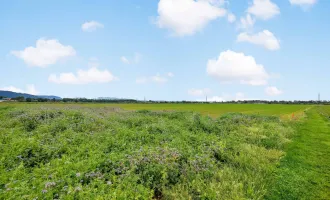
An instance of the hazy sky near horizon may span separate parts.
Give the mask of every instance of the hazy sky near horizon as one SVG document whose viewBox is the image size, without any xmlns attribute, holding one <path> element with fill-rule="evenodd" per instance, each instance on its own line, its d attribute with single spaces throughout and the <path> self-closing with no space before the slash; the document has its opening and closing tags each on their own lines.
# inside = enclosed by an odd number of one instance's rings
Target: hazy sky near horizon
<svg viewBox="0 0 330 200">
<path fill-rule="evenodd" d="M 64 0 L 50 1 L 32 0 L 28 1 L 12 0 L 2 2 L 0 9 L 0 90 L 7 90 L 46 95 L 57 95 L 63 97 L 115 97 L 160 100 L 204 100 L 206 95 L 211 100 L 267 99 L 272 100 L 316 99 L 319 91 L 322 99 L 330 99 L 330 1 L 326 0 L 188 0 L 96 0 L 92 1 Z"/>
</svg>

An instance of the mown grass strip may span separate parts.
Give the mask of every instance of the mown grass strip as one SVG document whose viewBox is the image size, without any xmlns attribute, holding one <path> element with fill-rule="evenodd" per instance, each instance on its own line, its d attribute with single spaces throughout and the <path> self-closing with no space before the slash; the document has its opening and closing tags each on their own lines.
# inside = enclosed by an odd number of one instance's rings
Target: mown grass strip
<svg viewBox="0 0 330 200">
<path fill-rule="evenodd" d="M 270 187 L 270 191 L 266 199 L 330 199 L 330 131 L 329 120 L 320 115 L 317 111 L 317 109 L 312 109 L 307 112 L 307 120 L 303 123 L 297 125 L 297 134 L 292 143 L 289 144 L 286 149 L 287 154 L 283 159 L 276 173 L 276 178 L 273 185 Z"/>
</svg>

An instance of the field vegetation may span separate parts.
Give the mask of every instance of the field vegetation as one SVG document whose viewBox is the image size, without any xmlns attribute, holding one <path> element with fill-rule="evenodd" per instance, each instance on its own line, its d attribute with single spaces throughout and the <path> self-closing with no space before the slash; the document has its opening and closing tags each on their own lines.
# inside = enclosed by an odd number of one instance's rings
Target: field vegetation
<svg viewBox="0 0 330 200">
<path fill-rule="evenodd" d="M 53 108 L 74 107 L 78 108 L 82 107 L 93 108 L 117 108 L 134 111 L 137 110 L 166 111 L 192 111 L 200 113 L 204 115 L 210 116 L 215 118 L 223 114 L 230 113 L 239 113 L 260 115 L 277 116 L 284 116 L 287 118 L 294 113 L 303 113 L 303 111 L 312 105 L 300 105 L 278 104 L 218 104 L 214 103 L 202 104 L 203 103 L 197 104 L 179 104 L 181 103 L 175 104 L 165 103 L 167 104 L 157 103 L 152 104 L 146 103 L 134 103 L 126 104 L 118 103 L 114 104 L 104 103 L 43 103 L 42 106 L 44 107 Z M 32 108 L 36 107 L 40 107 L 41 103 L 10 103 L 2 102 L 0 106 L 12 106 L 25 108 L 28 107 Z"/>
<path fill-rule="evenodd" d="M 5 103 L 0 105 L 0 199 L 330 199 L 330 170 L 329 165 L 330 145 L 329 106 L 243 105 L 211 105 L 207 104 L 191 105 L 167 105 L 121 104 L 65 104 Z M 299 117 L 292 118 L 292 113 L 296 113 Z"/>
<path fill-rule="evenodd" d="M 277 117 L 237 114 L 226 114 L 215 119 L 192 112 L 154 112 L 145 110 L 135 111 L 117 111 L 111 108 L 106 109 L 94 108 L 27 108 L 1 107 L 0 126 L 1 137 L 0 194 L 1 199 L 152 199 L 262 199 L 267 192 L 267 185 L 271 182 L 272 173 L 284 152 L 282 150 L 294 131 Z"/>
</svg>

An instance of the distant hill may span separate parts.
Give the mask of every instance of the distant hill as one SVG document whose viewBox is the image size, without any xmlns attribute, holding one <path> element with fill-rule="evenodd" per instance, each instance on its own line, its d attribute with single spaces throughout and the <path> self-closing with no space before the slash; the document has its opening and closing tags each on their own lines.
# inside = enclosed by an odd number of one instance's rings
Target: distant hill
<svg viewBox="0 0 330 200">
<path fill-rule="evenodd" d="M 17 97 L 22 96 L 25 98 L 39 98 L 50 99 L 54 99 L 54 98 L 58 100 L 62 99 L 61 97 L 49 95 L 34 95 L 23 93 L 19 93 L 8 91 L 4 91 L 0 90 L 0 96 L 6 97 L 9 98 L 13 98 Z"/>
<path fill-rule="evenodd" d="M 39 98 L 50 99 L 54 99 L 55 98 L 57 100 L 61 100 L 62 98 L 57 96 L 49 95 L 40 95 L 36 96 Z"/>
</svg>

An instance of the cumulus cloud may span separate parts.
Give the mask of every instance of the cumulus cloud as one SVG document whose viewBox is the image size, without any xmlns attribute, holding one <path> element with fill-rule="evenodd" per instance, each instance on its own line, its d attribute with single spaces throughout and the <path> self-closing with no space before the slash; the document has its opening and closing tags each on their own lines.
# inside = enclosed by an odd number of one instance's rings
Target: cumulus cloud
<svg viewBox="0 0 330 200">
<path fill-rule="evenodd" d="M 88 32 L 92 32 L 100 28 L 104 28 L 104 25 L 96 21 L 90 21 L 83 23 L 81 27 L 83 31 Z"/>
<path fill-rule="evenodd" d="M 237 40 L 239 42 L 247 42 L 258 45 L 262 46 L 267 49 L 270 50 L 276 50 L 280 49 L 280 44 L 279 40 L 275 37 L 273 33 L 267 30 L 265 30 L 256 34 L 250 34 L 246 32 L 242 33 L 241 33 L 238 35 Z"/>
<path fill-rule="evenodd" d="M 214 0 L 160 0 L 158 4 L 158 13 L 159 15 L 155 21 L 156 25 L 160 28 L 168 29 L 172 31 L 173 35 L 179 36 L 192 35 L 198 31 L 202 30 L 209 22 L 218 18 L 226 15 L 226 10 L 220 7 L 224 1 Z"/>
<path fill-rule="evenodd" d="M 58 40 L 52 39 L 47 40 L 45 39 L 40 39 L 36 41 L 36 47 L 30 46 L 21 51 L 11 51 L 11 54 L 23 60 L 27 65 L 31 66 L 42 67 L 46 67 L 50 65 L 52 65 L 56 63 L 60 60 L 71 56 L 75 56 L 77 54 L 76 53 L 75 49 L 71 46 L 66 46 L 61 44 Z"/>
<path fill-rule="evenodd" d="M 227 17 L 228 22 L 233 23 L 236 21 L 236 16 L 234 14 L 230 13 L 229 13 Z"/>
<path fill-rule="evenodd" d="M 277 88 L 273 86 L 270 86 L 265 89 L 265 93 L 270 96 L 277 96 L 282 94 L 284 92 L 282 91 Z"/>
<path fill-rule="evenodd" d="M 76 74 L 72 73 L 62 73 L 58 76 L 55 74 L 51 74 L 48 79 L 48 81 L 53 83 L 60 84 L 79 84 L 100 83 L 106 83 L 111 82 L 117 80 L 117 79 L 112 73 L 107 70 L 100 70 L 94 67 L 90 68 L 91 69 L 85 70 L 79 69 Z"/>
<path fill-rule="evenodd" d="M 278 6 L 270 0 L 254 0 L 252 5 L 248 8 L 247 12 L 255 16 L 259 19 L 266 20 L 270 19 L 279 14 L 280 14 L 280 10 Z"/>
<path fill-rule="evenodd" d="M 132 58 L 128 58 L 125 56 L 123 56 L 119 59 L 125 64 L 138 64 L 140 62 L 142 55 L 139 53 L 135 53 L 133 57 Z"/>
<path fill-rule="evenodd" d="M 10 91 L 20 93 L 25 93 L 33 95 L 35 95 L 39 94 L 39 91 L 34 87 L 36 86 L 32 84 L 28 84 L 27 86 L 26 84 L 26 89 L 21 89 L 13 86 L 9 86 L 0 88 L 0 90 L 6 91 Z"/>
<path fill-rule="evenodd" d="M 228 50 L 219 54 L 221 55 L 216 59 L 212 59 L 208 60 L 207 67 L 207 73 L 208 75 L 217 79 L 222 83 L 236 83 L 252 85 L 256 86 L 259 85 L 266 85 L 269 78 L 269 75 L 261 64 L 257 64 L 255 59 L 251 56 L 247 56 L 242 53 L 238 53 Z"/>
<path fill-rule="evenodd" d="M 207 88 L 201 89 L 197 89 L 193 88 L 188 90 L 188 94 L 192 96 L 205 96 L 210 94 L 211 93 L 211 89 Z"/>
</svg>

